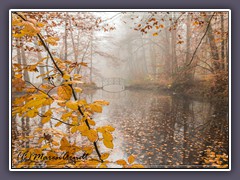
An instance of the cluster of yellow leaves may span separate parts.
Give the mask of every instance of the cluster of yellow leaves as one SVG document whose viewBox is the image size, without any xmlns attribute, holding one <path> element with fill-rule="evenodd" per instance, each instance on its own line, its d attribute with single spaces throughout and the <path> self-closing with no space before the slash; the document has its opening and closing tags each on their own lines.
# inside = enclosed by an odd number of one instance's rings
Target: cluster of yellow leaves
<svg viewBox="0 0 240 180">
<path fill-rule="evenodd" d="M 59 41 L 59 38 L 57 37 L 48 37 L 46 40 L 46 42 L 54 46 L 56 46 L 57 45 L 57 41 Z"/>
<path fill-rule="evenodd" d="M 35 94 L 33 94 L 24 98 L 20 97 L 21 98 L 16 98 L 13 104 L 17 106 L 13 108 L 13 112 L 12 113 L 14 117 L 17 113 L 21 117 L 23 116 L 31 118 L 35 117 L 38 113 L 38 109 L 43 106 L 51 105 L 53 102 L 54 101 L 45 94 L 41 92 Z"/>
<path fill-rule="evenodd" d="M 204 157 L 204 167 L 208 166 L 212 166 L 218 168 L 228 168 L 228 157 L 225 153 L 221 154 L 217 154 L 213 151 L 212 151 L 209 149 L 207 149 L 206 152 L 206 157 Z"/>
<path fill-rule="evenodd" d="M 109 105 L 109 102 L 102 100 L 97 100 L 90 104 L 87 103 L 85 99 L 79 100 L 71 100 L 74 91 L 82 94 L 82 89 L 79 87 L 74 87 L 71 85 L 75 84 L 84 83 L 81 80 L 82 76 L 78 74 L 70 75 L 73 69 L 78 66 L 83 66 L 87 67 L 87 63 L 82 62 L 80 63 L 74 63 L 68 60 L 62 60 L 58 58 L 54 58 L 58 67 L 62 70 L 63 74 L 62 79 L 65 80 L 60 86 L 57 86 L 57 95 L 50 96 L 48 93 L 56 86 L 50 82 L 51 80 L 61 75 L 54 69 L 38 76 L 36 78 L 48 76 L 44 78 L 49 80 L 49 84 L 41 84 L 38 88 L 30 87 L 25 88 L 27 93 L 32 93 L 15 98 L 13 103 L 14 107 L 12 112 L 13 116 L 18 115 L 21 117 L 26 117 L 33 118 L 38 115 L 42 117 L 41 122 L 43 124 L 47 123 L 53 119 L 57 120 L 56 118 L 52 117 L 53 113 L 59 112 L 56 107 L 49 108 L 44 114 L 39 114 L 39 108 L 49 105 L 55 102 L 63 109 L 62 112 L 61 120 L 55 124 L 55 128 L 59 126 L 67 120 L 71 123 L 71 133 L 79 132 L 83 136 L 84 136 L 91 142 L 102 141 L 107 148 L 114 149 L 112 132 L 116 129 L 111 126 L 106 126 L 95 128 L 90 127 L 95 126 L 96 122 L 90 118 L 95 113 L 102 113 L 102 106 Z M 50 133 L 40 137 L 38 142 L 41 147 L 37 149 L 27 149 L 30 153 L 40 154 L 47 151 L 47 156 L 57 157 L 61 152 L 66 152 L 72 155 L 81 151 L 89 155 L 91 155 L 93 151 L 93 146 L 79 147 L 76 143 L 70 143 L 63 132 L 51 132 Z M 45 25 L 30 18 L 26 18 L 23 13 L 19 13 L 26 21 L 14 14 L 12 19 L 13 33 L 13 37 L 18 38 L 25 36 L 33 36 L 40 35 L 41 28 Z M 22 79 L 22 71 L 25 70 L 32 72 L 38 72 L 37 66 L 44 63 L 42 62 L 48 58 L 46 57 L 34 64 L 29 65 L 13 64 L 15 74 L 12 82 L 15 89 L 21 91 L 26 86 L 24 81 Z M 107 168 L 109 153 L 104 153 L 100 155 L 103 162 L 98 161 L 94 159 L 76 161 L 74 167 L 92 167 Z M 67 167 L 65 165 L 74 166 L 67 160 L 60 159 L 58 160 L 45 160 L 46 165 L 50 168 L 54 167 L 59 168 Z M 20 162 L 17 166 L 17 168 L 28 167 L 26 168 L 37 166 L 36 161 L 30 157 L 30 161 L 26 161 Z M 124 167 L 141 168 L 141 166 L 137 164 L 133 164 L 135 158 L 131 155 L 128 159 L 128 165 L 123 162 Z M 46 37 L 45 42 L 51 45 L 57 45 L 58 37 Z M 41 132 L 43 128 L 39 128 L 35 132 Z M 119 160 L 117 164 L 121 164 L 121 160 Z M 102 135 L 101 139 L 98 135 Z"/>
<path fill-rule="evenodd" d="M 108 148 L 113 149 L 114 145 L 113 144 L 113 137 L 111 133 L 112 132 L 116 129 L 114 128 L 113 127 L 108 125 L 109 126 L 105 126 L 97 128 L 97 131 L 101 133 L 102 133 L 103 140 L 103 144 Z"/>
<path fill-rule="evenodd" d="M 41 31 L 40 27 L 43 27 L 43 25 L 42 23 L 38 23 L 33 19 L 28 18 L 27 21 L 24 21 L 17 16 L 15 15 L 13 15 L 12 24 L 14 26 L 20 27 L 22 29 L 18 32 L 15 32 L 13 33 L 13 37 L 18 38 L 20 38 L 27 35 L 28 36 L 36 36 Z"/>
<path fill-rule="evenodd" d="M 127 162 L 123 159 L 117 160 L 116 162 L 117 164 L 122 166 L 124 168 L 144 168 L 144 166 L 140 164 L 133 164 L 133 163 L 135 160 L 135 156 L 134 155 L 130 155 L 128 158 Z"/>
<path fill-rule="evenodd" d="M 52 112 L 50 108 L 43 116 L 44 116 L 42 119 L 42 124 L 44 124 L 50 121 L 51 120 Z"/>
<path fill-rule="evenodd" d="M 67 152 L 70 154 L 73 154 L 81 150 L 81 149 L 78 145 L 77 147 L 75 143 L 71 145 L 65 137 L 63 137 L 60 142 L 61 146 L 60 145 L 60 150 Z"/>
<path fill-rule="evenodd" d="M 96 101 L 95 101 L 91 104 L 89 105 L 90 109 L 94 112 L 101 113 L 102 111 L 102 106 L 107 105 L 109 105 L 109 102 L 102 100 L 98 100 Z"/>
</svg>

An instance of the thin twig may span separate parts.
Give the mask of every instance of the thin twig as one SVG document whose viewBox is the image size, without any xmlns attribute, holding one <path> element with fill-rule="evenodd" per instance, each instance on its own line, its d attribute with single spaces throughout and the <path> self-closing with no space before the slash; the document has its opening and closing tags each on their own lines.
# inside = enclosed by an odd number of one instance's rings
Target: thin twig
<svg viewBox="0 0 240 180">
<path fill-rule="evenodd" d="M 51 119 L 55 120 L 67 125 L 71 126 L 75 126 L 75 125 L 68 123 L 65 122 L 61 120 L 54 117 L 51 117 Z M 43 115 L 41 115 L 43 114 L 38 114 L 38 116 L 43 117 L 48 117 Z"/>
<path fill-rule="evenodd" d="M 194 58 L 196 53 L 202 42 L 202 41 L 206 35 L 210 26 L 211 21 L 215 13 L 216 12 L 214 12 L 210 19 L 209 20 L 209 21 L 204 34 L 201 39 L 198 45 L 193 54 L 191 59 L 187 65 L 186 66 L 192 65 L 191 64 Z"/>
<path fill-rule="evenodd" d="M 50 98 L 53 100 L 54 100 L 54 98 L 42 90 L 40 89 L 30 82 L 25 80 L 25 82 L 29 83 L 30 84 L 36 89 L 41 92 L 45 94 Z"/>
</svg>

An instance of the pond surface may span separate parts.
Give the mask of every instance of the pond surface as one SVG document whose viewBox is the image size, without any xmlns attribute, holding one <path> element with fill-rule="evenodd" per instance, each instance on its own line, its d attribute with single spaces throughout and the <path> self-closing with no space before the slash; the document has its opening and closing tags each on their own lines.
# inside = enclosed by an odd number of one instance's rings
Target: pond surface
<svg viewBox="0 0 240 180">
<path fill-rule="evenodd" d="M 103 113 L 96 115 L 94 118 L 98 124 L 104 125 L 109 124 L 115 127 L 114 138 L 115 149 L 112 153 L 110 159 L 118 159 L 122 157 L 126 158 L 132 154 L 137 156 L 137 161 L 146 167 L 157 168 L 201 168 L 204 163 L 203 158 L 206 158 L 206 152 L 210 151 L 216 154 L 228 154 L 228 106 L 224 105 L 220 103 L 216 104 L 209 102 L 192 100 L 186 97 L 159 92 L 143 90 L 127 90 L 117 93 L 112 93 L 102 90 L 99 90 L 86 96 L 91 101 L 99 99 L 103 99 L 110 102 L 109 106 L 104 107 Z"/>
<path fill-rule="evenodd" d="M 90 102 L 96 100 L 103 99 L 110 102 L 110 106 L 104 106 L 102 113 L 94 115 L 93 118 L 98 126 L 109 125 L 115 127 L 114 135 L 114 149 L 110 151 L 110 155 L 109 160 L 114 161 L 122 158 L 126 159 L 133 153 L 136 157 L 136 163 L 142 164 L 147 168 L 200 168 L 204 167 L 208 152 L 220 155 L 225 153 L 228 157 L 228 106 L 220 103 L 216 104 L 206 101 L 193 100 L 189 98 L 175 94 L 175 95 L 159 91 L 139 90 L 127 90 L 115 93 L 108 92 L 101 89 L 87 92 L 89 93 L 81 95 L 81 98 L 85 98 Z M 78 135 L 72 135 L 66 125 L 62 125 L 57 128 L 69 135 L 69 141 L 79 143 L 85 141 Z M 41 125 L 41 120 L 39 117 L 30 121 L 31 130 Z M 100 152 L 109 152 L 100 142 Z M 54 124 L 44 124 L 43 129 L 54 127 L 55 121 Z M 108 167 L 120 167 L 110 163 Z M 20 121 L 19 126 L 23 126 L 22 121 Z M 39 134 L 37 136 L 36 141 L 38 141 Z M 32 139 L 31 146 L 34 146 Z M 46 112 L 45 108 L 41 111 Z"/>
</svg>

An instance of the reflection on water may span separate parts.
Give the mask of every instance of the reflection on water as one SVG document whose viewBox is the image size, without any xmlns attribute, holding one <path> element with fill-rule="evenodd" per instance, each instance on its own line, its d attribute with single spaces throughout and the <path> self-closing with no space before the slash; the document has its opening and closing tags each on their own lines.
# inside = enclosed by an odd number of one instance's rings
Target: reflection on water
<svg viewBox="0 0 240 180">
<path fill-rule="evenodd" d="M 204 163 L 204 158 L 208 155 L 205 153 L 209 150 L 217 154 L 228 154 L 228 107 L 221 104 L 214 104 L 210 102 L 192 100 L 186 97 L 171 95 L 165 93 L 142 90 L 127 90 L 116 93 L 107 92 L 100 89 L 93 92 L 88 91 L 88 94 L 81 95 L 81 98 L 85 98 L 89 101 L 93 101 L 99 99 L 103 99 L 109 101 L 110 105 L 104 107 L 103 113 L 94 115 L 95 120 L 97 125 L 111 125 L 116 128 L 114 135 L 114 147 L 109 158 L 110 161 L 125 158 L 132 154 L 136 155 L 137 163 L 141 163 L 147 168 L 201 168 Z M 70 142 L 85 142 L 84 138 L 78 136 L 70 133 L 68 126 L 62 125 L 57 128 L 68 134 Z M 35 126 L 42 127 L 40 117 L 30 121 L 31 130 Z M 44 124 L 44 128 L 54 128 L 55 123 Z M 104 146 L 100 144 L 101 153 L 107 151 Z M 46 108 L 41 110 L 45 112 Z"/>
<path fill-rule="evenodd" d="M 104 108 L 103 113 L 95 116 L 96 123 L 102 124 L 110 124 L 116 127 L 115 137 L 114 142 L 116 151 L 113 152 L 112 159 L 117 159 L 123 156 L 127 157 L 131 154 L 137 155 L 137 160 L 146 167 L 167 168 L 181 167 L 186 168 L 186 167 L 195 168 L 200 167 L 204 163 L 203 159 L 206 155 L 206 150 L 209 149 L 217 154 L 228 153 L 228 107 L 221 104 L 213 104 L 209 102 L 203 102 L 191 100 L 186 97 L 171 96 L 163 93 L 139 90 L 137 91 L 125 91 L 118 93 L 111 93 L 100 90 L 88 96 L 88 100 L 104 99 L 109 101 L 110 105 Z"/>
</svg>

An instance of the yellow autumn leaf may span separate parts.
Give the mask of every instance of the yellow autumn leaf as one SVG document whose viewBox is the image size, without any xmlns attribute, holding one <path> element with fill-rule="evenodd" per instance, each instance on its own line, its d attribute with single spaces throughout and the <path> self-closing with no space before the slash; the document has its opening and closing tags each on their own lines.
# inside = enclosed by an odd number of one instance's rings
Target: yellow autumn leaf
<svg viewBox="0 0 240 180">
<path fill-rule="evenodd" d="M 68 119 L 70 119 L 68 118 L 72 115 L 72 111 L 71 111 L 69 112 L 68 112 L 62 115 L 61 118 L 64 122 L 65 121 Z"/>
<path fill-rule="evenodd" d="M 113 136 L 108 132 L 106 131 L 102 133 L 104 140 L 108 141 L 112 141 L 113 140 Z"/>
<path fill-rule="evenodd" d="M 93 151 L 93 148 L 89 146 L 90 147 L 84 147 L 83 150 L 84 150 L 86 154 L 90 155 Z"/>
<path fill-rule="evenodd" d="M 103 140 L 103 144 L 108 148 L 113 149 L 114 146 L 112 141 L 108 141 L 104 139 Z"/>
<path fill-rule="evenodd" d="M 57 43 L 56 41 L 60 40 L 59 39 L 55 37 L 50 37 L 46 39 L 46 43 L 47 42 L 52 45 L 54 46 L 58 44 Z"/>
<path fill-rule="evenodd" d="M 156 33 L 153 33 L 153 36 L 158 36 L 158 35 L 157 31 Z"/>
<path fill-rule="evenodd" d="M 57 90 L 57 93 L 59 97 L 65 100 L 69 100 L 70 99 L 72 95 L 72 91 L 71 87 L 70 87 L 67 85 L 61 85 L 63 86 L 59 86 Z"/>
<path fill-rule="evenodd" d="M 129 168 L 144 168 L 144 166 L 140 164 L 134 164 Z"/>
<path fill-rule="evenodd" d="M 91 104 L 90 105 L 91 110 L 95 112 L 100 113 L 102 112 L 102 107 L 99 105 L 95 103 Z"/>
<path fill-rule="evenodd" d="M 102 127 L 107 131 L 112 132 L 116 129 L 115 128 L 109 125 Z"/>
<path fill-rule="evenodd" d="M 60 150 L 63 150 L 68 151 L 71 146 L 67 139 L 64 137 L 63 137 L 60 142 L 61 143 Z"/>
<path fill-rule="evenodd" d="M 67 107 L 73 110 L 78 110 L 78 103 L 75 101 L 68 101 L 66 104 Z"/>
<path fill-rule="evenodd" d="M 135 158 L 133 155 L 130 155 L 128 158 L 128 163 L 131 164 L 134 162 Z"/>
<path fill-rule="evenodd" d="M 95 126 L 95 124 L 96 124 L 94 120 L 90 119 L 88 119 L 88 123 L 93 126 Z"/>
<path fill-rule="evenodd" d="M 42 142 L 44 139 L 45 138 L 40 138 L 38 141 L 39 144 L 42 143 Z"/>
<path fill-rule="evenodd" d="M 59 143 L 55 141 L 52 141 L 52 144 L 55 146 L 59 146 Z"/>
<path fill-rule="evenodd" d="M 108 158 L 109 157 L 109 153 L 105 153 L 101 155 L 101 159 L 104 160 Z"/>
<path fill-rule="evenodd" d="M 57 122 L 55 125 L 55 127 L 57 127 L 61 125 L 63 123 L 61 122 Z"/>
<path fill-rule="evenodd" d="M 78 131 L 80 131 L 83 136 L 87 136 L 88 134 L 88 130 L 89 130 L 86 124 L 84 123 L 79 126 L 78 127 Z"/>
<path fill-rule="evenodd" d="M 94 142 L 97 140 L 98 136 L 97 131 L 93 129 L 89 129 L 91 130 L 87 131 L 87 136 L 89 140 L 89 141 Z"/>
<path fill-rule="evenodd" d="M 83 90 L 81 88 L 77 87 L 74 88 L 75 92 L 80 93 L 82 93 Z"/>
<path fill-rule="evenodd" d="M 18 78 L 22 78 L 22 74 L 17 74 L 13 77 Z"/>
<path fill-rule="evenodd" d="M 49 144 L 45 144 L 45 145 L 41 147 L 41 150 L 46 149 L 50 147 Z"/>
<path fill-rule="evenodd" d="M 73 134 L 74 133 L 78 130 L 78 126 L 73 126 L 71 129 L 71 133 Z"/>
<path fill-rule="evenodd" d="M 32 118 L 36 116 L 38 112 L 37 110 L 33 109 L 31 110 L 29 110 L 26 115 L 27 117 Z"/>
<path fill-rule="evenodd" d="M 42 124 L 44 124 L 50 121 L 51 120 L 51 116 L 47 116 L 47 117 L 42 118 L 42 121 L 41 119 Z"/>
<path fill-rule="evenodd" d="M 66 72 L 63 76 L 64 81 L 65 80 L 69 80 L 71 76 L 67 73 Z"/>
<path fill-rule="evenodd" d="M 109 102 L 107 101 L 101 100 L 97 100 L 93 102 L 96 103 L 99 105 L 109 105 Z"/>
<path fill-rule="evenodd" d="M 73 74 L 74 80 L 79 80 L 83 77 L 82 76 L 78 74 L 74 74 L 74 76 Z"/>
<path fill-rule="evenodd" d="M 119 165 L 127 165 L 126 161 L 122 159 L 118 160 L 115 162 Z"/>
<path fill-rule="evenodd" d="M 40 27 L 41 27 L 45 26 L 45 24 L 40 22 L 37 22 L 37 26 Z"/>
<path fill-rule="evenodd" d="M 48 111 L 44 113 L 44 116 L 51 116 L 52 114 L 52 112 L 50 108 Z"/>
<path fill-rule="evenodd" d="M 99 167 L 100 168 L 107 168 L 106 164 L 102 163 Z"/>
</svg>

